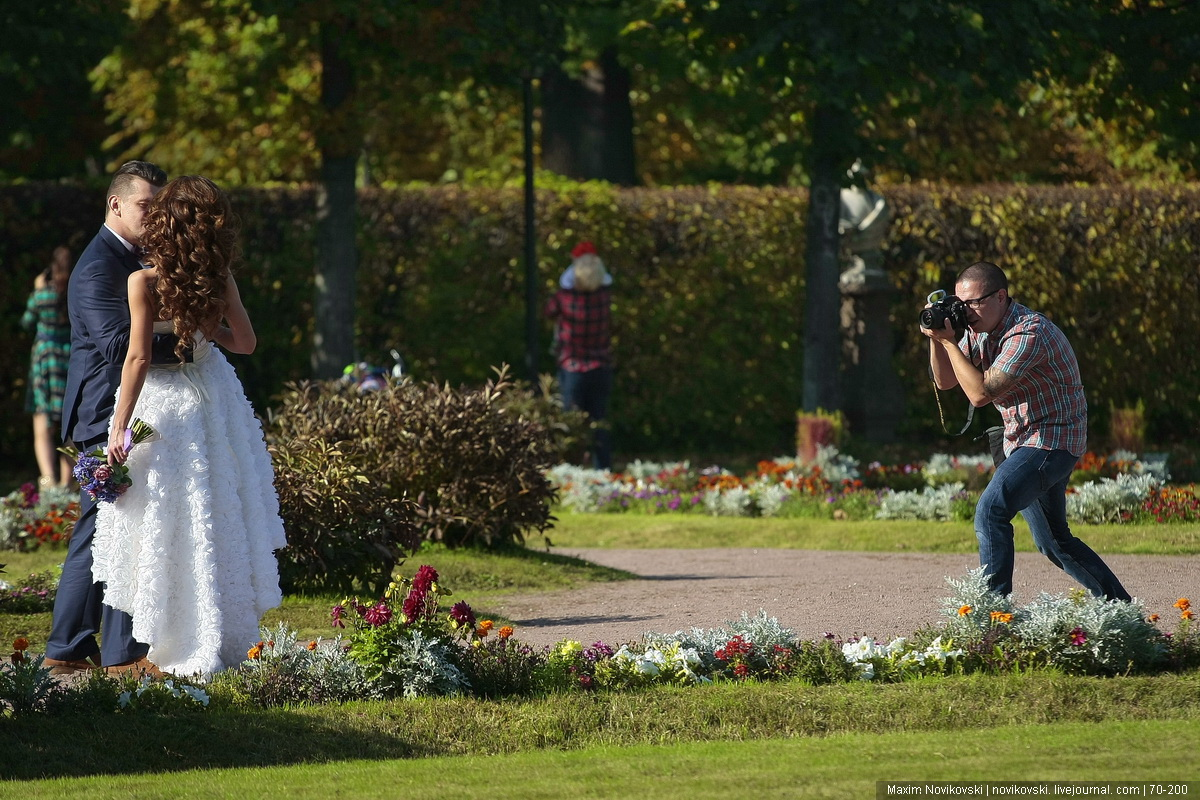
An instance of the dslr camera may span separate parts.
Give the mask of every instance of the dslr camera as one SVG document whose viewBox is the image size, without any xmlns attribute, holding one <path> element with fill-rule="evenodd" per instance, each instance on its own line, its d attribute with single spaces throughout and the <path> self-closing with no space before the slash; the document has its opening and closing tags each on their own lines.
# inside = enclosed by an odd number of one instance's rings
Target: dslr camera
<svg viewBox="0 0 1200 800">
<path fill-rule="evenodd" d="M 961 336 L 967 327 L 967 305 L 956 296 L 950 295 L 945 290 L 938 290 L 928 294 L 927 301 L 931 305 L 927 308 L 923 309 L 920 314 L 920 323 L 923 328 L 930 329 L 943 329 L 946 320 L 950 320 L 956 335 Z"/>
</svg>

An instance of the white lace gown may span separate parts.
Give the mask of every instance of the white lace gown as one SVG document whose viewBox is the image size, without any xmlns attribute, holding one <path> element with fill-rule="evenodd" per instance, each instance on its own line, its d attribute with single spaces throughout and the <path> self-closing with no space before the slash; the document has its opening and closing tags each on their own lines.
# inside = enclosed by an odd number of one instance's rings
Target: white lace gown
<svg viewBox="0 0 1200 800">
<path fill-rule="evenodd" d="M 192 364 L 151 367 L 133 415 L 150 423 L 159 437 L 133 447 L 127 462 L 133 484 L 115 503 L 100 503 L 93 545 L 93 575 L 105 584 L 104 603 L 132 614 L 134 639 L 149 645 L 148 659 L 162 670 L 180 675 L 212 674 L 242 662 L 259 636 L 259 623 L 264 613 L 282 602 L 275 551 L 286 545 L 273 479 L 273 471 L 262 430 L 234 370 L 221 351 L 207 341 L 198 339 Z M 170 330 L 170 323 L 156 323 L 156 331 Z"/>
</svg>

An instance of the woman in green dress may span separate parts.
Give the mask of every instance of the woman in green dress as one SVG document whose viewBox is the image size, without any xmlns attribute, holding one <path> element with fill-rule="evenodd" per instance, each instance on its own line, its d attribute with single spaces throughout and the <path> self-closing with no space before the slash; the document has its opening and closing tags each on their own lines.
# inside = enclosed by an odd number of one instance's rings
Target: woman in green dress
<svg viewBox="0 0 1200 800">
<path fill-rule="evenodd" d="M 22 320 L 22 327 L 35 330 L 26 399 L 26 411 L 32 413 L 35 452 L 40 473 L 39 487 L 65 486 L 71 477 L 72 463 L 56 452 L 56 441 L 61 421 L 63 401 L 69 359 L 71 330 L 66 308 L 66 292 L 71 270 L 71 252 L 66 246 L 59 246 L 54 251 L 51 265 L 37 277 Z"/>
</svg>

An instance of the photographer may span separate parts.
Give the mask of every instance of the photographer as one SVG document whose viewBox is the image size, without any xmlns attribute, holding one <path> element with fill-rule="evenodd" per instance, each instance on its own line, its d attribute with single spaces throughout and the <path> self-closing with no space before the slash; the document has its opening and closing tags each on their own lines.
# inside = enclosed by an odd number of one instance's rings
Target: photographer
<svg viewBox="0 0 1200 800">
<path fill-rule="evenodd" d="M 1011 594 L 1015 553 L 1012 519 L 1023 512 L 1038 550 L 1095 596 L 1127 601 L 1131 598 L 1115 575 L 1092 549 L 1071 534 L 1066 516 L 1066 489 L 1071 472 L 1086 448 L 1087 407 L 1076 357 L 1064 334 L 1047 317 L 1011 300 L 1004 271 L 989 262 L 977 262 L 959 273 L 955 288 L 957 297 L 922 313 L 923 323 L 932 319 L 942 325 L 920 329 L 930 340 L 930 360 L 934 382 L 939 390 L 960 386 L 975 408 L 992 402 L 1001 413 L 1004 429 L 1004 458 L 978 502 L 974 521 L 982 565 L 988 573 L 991 588 L 1003 595 Z M 949 309 L 943 322 L 941 308 Z"/>
</svg>

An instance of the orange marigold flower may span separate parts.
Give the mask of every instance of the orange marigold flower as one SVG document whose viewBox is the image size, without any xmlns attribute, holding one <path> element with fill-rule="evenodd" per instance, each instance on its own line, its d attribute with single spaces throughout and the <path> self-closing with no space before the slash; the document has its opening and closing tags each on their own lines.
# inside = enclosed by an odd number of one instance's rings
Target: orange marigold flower
<svg viewBox="0 0 1200 800">
<path fill-rule="evenodd" d="M 992 622 L 997 623 L 1006 624 L 1011 622 L 1013 618 L 1013 614 L 1012 613 L 997 611 L 993 611 L 990 615 Z"/>
<path fill-rule="evenodd" d="M 24 651 L 28 649 L 29 645 L 28 639 L 24 637 L 17 637 L 13 643 L 13 649 L 17 651 Z"/>
<path fill-rule="evenodd" d="M 476 638 L 486 638 L 488 635 L 488 630 L 482 626 L 477 626 L 474 631 Z"/>
<path fill-rule="evenodd" d="M 1153 623 L 1157 622 L 1160 618 L 1158 614 L 1150 614 L 1147 620 Z"/>
<path fill-rule="evenodd" d="M 1190 620 L 1194 619 L 1194 612 L 1189 609 L 1186 609 L 1181 612 L 1181 619 L 1186 620 Z"/>
<path fill-rule="evenodd" d="M 494 623 L 491 619 L 486 619 L 481 622 L 480 623 L 479 627 L 486 631 L 490 631 L 494 627 Z"/>
<path fill-rule="evenodd" d="M 1173 605 L 1182 611 L 1186 611 L 1190 609 L 1190 601 L 1186 598 L 1181 598 Z"/>
<path fill-rule="evenodd" d="M 264 642 L 260 641 L 247 651 L 247 656 L 249 660 L 258 660 L 261 656 L 264 646 Z"/>
<path fill-rule="evenodd" d="M 970 614 L 973 610 L 971 606 L 967 605 L 962 605 L 958 610 L 958 616 L 966 616 Z"/>
<path fill-rule="evenodd" d="M 307 645 L 307 650 L 312 651 L 316 651 L 318 644 L 316 640 L 311 640 Z"/>
<path fill-rule="evenodd" d="M 514 632 L 513 627 L 507 625 L 500 628 L 498 632 L 498 636 L 501 640 L 505 640 L 512 636 Z"/>
</svg>

